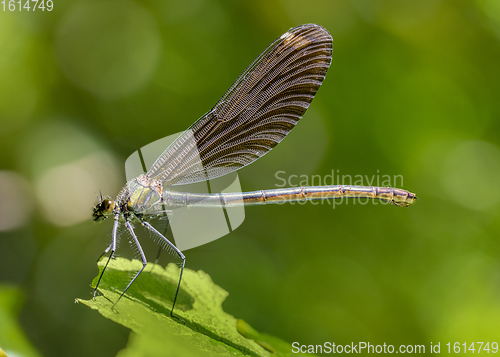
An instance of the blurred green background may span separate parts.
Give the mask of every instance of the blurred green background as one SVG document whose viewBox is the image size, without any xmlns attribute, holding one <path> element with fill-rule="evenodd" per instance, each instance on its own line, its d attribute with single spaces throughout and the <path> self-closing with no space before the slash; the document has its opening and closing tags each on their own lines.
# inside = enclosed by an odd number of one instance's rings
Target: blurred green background
<svg viewBox="0 0 500 357">
<path fill-rule="evenodd" d="M 212 243 L 187 251 L 187 267 L 208 272 L 216 283 L 231 293 L 224 304 L 225 310 L 260 330 L 300 344 L 368 342 L 398 345 L 499 340 L 500 332 L 500 100 L 500 4 L 499 0 L 345 1 L 271 0 L 228 2 L 206 0 L 180 1 L 54 1 L 54 11 L 0 11 L 0 347 L 27 356 L 111 356 L 125 346 L 129 332 L 73 300 L 91 297 L 90 281 L 97 273 L 96 260 L 109 242 L 112 221 L 96 224 L 90 218 L 96 192 L 115 196 L 125 182 L 124 161 L 135 150 L 155 140 L 183 130 L 211 108 L 248 64 L 272 41 L 293 26 L 313 22 L 328 28 L 334 39 L 333 61 L 325 81 L 301 123 L 272 153 L 239 172 L 243 191 L 271 188 L 280 183 L 274 175 L 278 171 L 300 175 L 330 175 L 333 169 L 340 175 L 403 175 L 403 188 L 415 192 L 420 199 L 411 209 L 369 204 L 264 206 L 247 208 L 245 221 L 235 232 Z"/>
</svg>

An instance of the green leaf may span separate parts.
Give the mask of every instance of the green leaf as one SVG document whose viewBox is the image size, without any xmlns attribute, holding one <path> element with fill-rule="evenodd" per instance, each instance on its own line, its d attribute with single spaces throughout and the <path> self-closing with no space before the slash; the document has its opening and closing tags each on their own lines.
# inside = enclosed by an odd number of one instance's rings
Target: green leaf
<svg viewBox="0 0 500 357">
<path fill-rule="evenodd" d="M 114 305 L 120 295 L 124 283 L 128 283 L 133 275 L 143 266 L 139 261 L 116 258 L 111 261 L 99 286 L 102 295 L 90 300 L 76 300 L 100 312 L 103 316 L 129 328 L 134 332 L 131 336 L 127 348 L 118 353 L 120 357 L 143 355 L 156 356 L 295 356 L 291 345 L 275 337 L 259 333 L 243 321 L 239 320 L 223 311 L 222 304 L 228 294 L 225 290 L 213 283 L 209 275 L 201 271 L 197 272 L 185 269 L 174 313 L 180 320 L 171 317 L 170 312 L 180 270 L 174 263 L 164 268 L 158 265 L 149 263 L 136 281 L 118 303 Z M 98 263 L 100 273 L 105 265 L 106 258 Z M 93 288 L 97 281 L 97 277 L 92 284 Z"/>
<path fill-rule="evenodd" d="M 40 355 L 33 346 L 22 330 L 17 321 L 17 315 L 21 306 L 24 301 L 24 297 L 21 291 L 17 287 L 5 285 L 0 285 L 0 357 L 10 355 L 14 355 L 32 357 L 38 357 Z"/>
</svg>

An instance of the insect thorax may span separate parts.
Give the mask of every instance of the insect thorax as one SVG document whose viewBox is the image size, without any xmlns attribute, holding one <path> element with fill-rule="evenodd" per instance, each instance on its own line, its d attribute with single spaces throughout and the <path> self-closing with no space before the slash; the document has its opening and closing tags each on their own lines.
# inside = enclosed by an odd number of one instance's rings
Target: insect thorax
<svg viewBox="0 0 500 357">
<path fill-rule="evenodd" d="M 145 175 L 141 175 L 134 179 L 128 182 L 120 200 L 121 202 L 126 204 L 128 209 L 135 213 L 143 213 L 158 204 L 162 202 L 162 185 L 160 181 L 151 179 Z"/>
</svg>

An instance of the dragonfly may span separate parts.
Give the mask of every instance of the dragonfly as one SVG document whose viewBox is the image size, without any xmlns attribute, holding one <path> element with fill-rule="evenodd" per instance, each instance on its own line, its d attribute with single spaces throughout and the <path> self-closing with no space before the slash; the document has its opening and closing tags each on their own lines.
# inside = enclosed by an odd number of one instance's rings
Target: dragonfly
<svg viewBox="0 0 500 357">
<path fill-rule="evenodd" d="M 134 224 L 143 226 L 149 232 L 180 261 L 180 273 L 170 314 L 172 318 L 186 261 L 186 256 L 149 221 L 172 208 L 187 206 L 200 207 L 226 207 L 273 204 L 300 201 L 351 198 L 377 199 L 403 207 L 411 206 L 417 198 L 415 194 L 402 189 L 385 187 L 339 185 L 284 188 L 235 193 L 193 193 L 176 190 L 176 186 L 201 182 L 232 173 L 252 163 L 267 153 L 283 140 L 299 121 L 309 106 L 325 77 L 332 60 L 333 39 L 326 29 L 316 24 L 305 24 L 289 30 L 269 45 L 237 79 L 211 110 L 204 115 L 167 147 L 147 172 L 129 181 L 114 200 L 109 197 L 100 197 L 93 210 L 93 221 L 102 221 L 109 217 L 113 217 L 112 240 L 102 255 L 110 253 L 93 292 L 95 298 L 102 278 L 117 249 L 119 227 L 125 226 L 140 256 L 142 266 L 125 288 L 113 306 L 121 299 L 147 265 L 147 259 L 134 230 Z"/>
</svg>

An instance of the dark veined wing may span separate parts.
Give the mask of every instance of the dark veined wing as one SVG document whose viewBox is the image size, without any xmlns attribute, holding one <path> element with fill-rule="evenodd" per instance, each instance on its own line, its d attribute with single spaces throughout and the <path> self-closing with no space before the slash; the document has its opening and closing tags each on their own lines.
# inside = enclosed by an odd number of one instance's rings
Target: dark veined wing
<svg viewBox="0 0 500 357">
<path fill-rule="evenodd" d="M 148 176 L 153 179 L 160 180 L 165 185 L 174 185 L 198 182 L 221 176 L 239 169 L 253 162 L 271 150 L 293 129 L 308 107 L 321 84 L 331 63 L 332 49 L 332 37 L 324 27 L 313 24 L 308 24 L 292 28 L 272 43 L 241 75 L 212 109 L 197 121 L 165 150 L 151 167 Z"/>
</svg>

